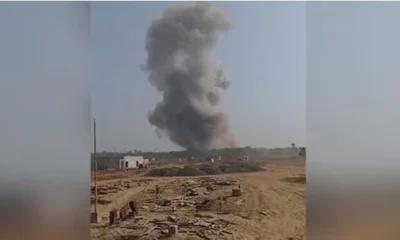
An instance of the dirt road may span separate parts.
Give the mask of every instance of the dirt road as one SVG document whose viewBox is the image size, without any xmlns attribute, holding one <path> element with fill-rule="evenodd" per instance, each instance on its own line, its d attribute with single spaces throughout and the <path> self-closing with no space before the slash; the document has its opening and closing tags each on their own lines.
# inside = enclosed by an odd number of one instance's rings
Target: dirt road
<svg viewBox="0 0 400 240">
<path fill-rule="evenodd" d="M 252 174 L 242 177 L 241 180 L 244 191 L 244 195 L 242 196 L 243 202 L 241 206 L 241 217 L 236 217 L 238 227 L 236 230 L 236 239 L 246 239 L 250 240 L 263 239 L 284 240 L 293 238 L 301 240 L 305 239 L 305 184 L 295 183 L 286 183 L 280 179 L 291 176 L 285 171 L 272 174 L 268 172 L 259 174 Z"/>
</svg>

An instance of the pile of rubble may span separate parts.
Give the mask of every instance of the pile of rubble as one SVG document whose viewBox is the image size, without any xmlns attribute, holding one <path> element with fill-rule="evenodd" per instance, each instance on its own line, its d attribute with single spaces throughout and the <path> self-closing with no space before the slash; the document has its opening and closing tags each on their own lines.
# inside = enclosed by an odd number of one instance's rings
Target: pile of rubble
<svg viewBox="0 0 400 240">
<path fill-rule="evenodd" d="M 97 191 L 99 195 L 105 195 L 111 193 L 116 193 L 116 192 L 131 188 L 133 185 L 138 186 L 140 186 L 144 184 L 148 184 L 149 182 L 154 181 L 151 179 L 140 179 L 136 180 L 121 180 L 113 182 L 100 184 L 97 188 Z M 91 185 L 91 193 L 94 194 L 95 192 L 95 187 Z"/>
<path fill-rule="evenodd" d="M 130 182 L 131 181 L 123 181 L 122 180 L 115 182 L 106 184 L 102 184 L 97 187 L 97 194 L 100 195 L 104 195 L 113 194 L 123 190 L 131 187 Z M 94 194 L 95 194 L 95 187 L 93 186 L 91 186 L 91 193 Z"/>
<path fill-rule="evenodd" d="M 186 192 L 187 197 L 188 196 L 192 196 L 207 195 L 211 192 L 215 191 L 216 190 L 222 186 L 226 187 L 227 186 L 239 186 L 239 183 L 235 180 L 227 179 L 223 180 L 219 180 L 211 178 L 200 178 L 198 182 L 191 180 L 187 181 L 184 183 L 182 185 Z"/>
<path fill-rule="evenodd" d="M 235 225 L 227 216 L 219 215 L 229 213 L 233 211 L 232 209 L 237 209 L 237 205 L 231 203 L 231 201 L 237 201 L 239 199 L 231 198 L 234 190 L 238 190 L 240 187 L 237 180 L 229 178 L 223 178 L 203 177 L 183 181 L 179 179 L 166 182 L 153 188 L 144 189 L 142 192 L 144 196 L 136 200 L 140 206 L 140 215 L 129 213 L 129 210 L 119 212 L 120 217 L 118 221 L 113 221 L 110 226 L 110 231 L 124 239 L 138 239 L 142 240 L 157 239 L 229 239 Z M 120 181 L 119 186 L 124 186 L 124 181 Z"/>
<path fill-rule="evenodd" d="M 238 183 L 238 181 L 233 179 L 225 178 L 227 179 L 216 179 L 208 177 L 203 177 L 205 178 L 199 178 L 198 181 L 193 180 L 189 180 L 183 183 L 182 185 L 185 189 L 186 188 L 203 187 L 211 191 L 215 190 L 215 186 L 230 186 L 237 185 Z"/>
<path fill-rule="evenodd" d="M 155 212 L 173 212 L 177 211 L 184 212 L 212 211 L 218 214 L 230 214 L 238 205 L 227 199 L 233 196 L 233 192 L 238 189 L 239 184 L 238 184 L 237 180 L 225 179 L 215 179 L 207 177 L 209 178 L 202 178 L 194 180 L 188 180 L 183 182 L 178 182 L 174 183 L 179 185 L 180 192 L 175 191 L 173 194 L 181 194 L 179 195 L 169 196 L 165 194 L 156 195 L 155 190 L 151 189 L 144 190 L 149 195 L 142 202 L 142 209 L 146 211 Z M 167 191 L 166 186 L 163 186 L 166 192 Z M 227 190 L 226 186 L 231 186 Z"/>
<path fill-rule="evenodd" d="M 164 239 L 173 235 L 176 235 L 188 237 L 192 237 L 196 236 L 202 239 L 213 239 L 226 237 L 232 234 L 232 231 L 236 224 L 228 220 L 211 216 L 197 215 L 194 217 L 179 217 L 170 215 L 168 216 L 159 216 L 151 218 L 136 217 L 130 221 L 122 222 L 118 228 L 118 232 L 122 233 L 122 239 Z"/>
<path fill-rule="evenodd" d="M 108 200 L 106 200 L 101 198 L 102 196 L 106 196 L 111 194 L 115 194 L 135 186 L 139 186 L 139 187 L 152 181 L 154 180 L 150 179 L 141 179 L 135 180 L 137 179 L 133 180 L 121 180 L 113 182 L 108 183 L 104 183 L 97 186 L 97 194 L 101 197 L 97 200 L 99 204 L 108 204 L 112 202 Z M 91 202 L 94 203 L 95 187 L 91 185 Z"/>
</svg>

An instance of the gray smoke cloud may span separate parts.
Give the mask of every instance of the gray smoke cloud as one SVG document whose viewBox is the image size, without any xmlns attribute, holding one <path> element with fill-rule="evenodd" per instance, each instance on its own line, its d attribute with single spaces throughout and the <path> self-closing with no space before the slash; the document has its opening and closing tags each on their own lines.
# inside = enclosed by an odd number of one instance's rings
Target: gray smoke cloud
<svg viewBox="0 0 400 240">
<path fill-rule="evenodd" d="M 163 99 L 149 115 L 148 120 L 151 125 L 155 126 L 158 135 L 164 133 L 168 135 L 171 141 L 184 148 L 201 150 L 206 149 L 232 146 L 236 145 L 236 141 L 231 134 L 227 115 L 218 108 L 221 92 L 229 87 L 229 80 L 221 66 L 214 61 L 211 56 L 218 34 L 229 31 L 232 26 L 228 18 L 221 12 L 212 10 L 207 2 L 199 2 L 195 4 L 167 8 L 163 13 L 162 17 L 153 21 L 147 33 L 146 49 L 148 54 L 147 63 L 144 69 L 148 72 L 150 83 L 163 95 Z"/>
</svg>

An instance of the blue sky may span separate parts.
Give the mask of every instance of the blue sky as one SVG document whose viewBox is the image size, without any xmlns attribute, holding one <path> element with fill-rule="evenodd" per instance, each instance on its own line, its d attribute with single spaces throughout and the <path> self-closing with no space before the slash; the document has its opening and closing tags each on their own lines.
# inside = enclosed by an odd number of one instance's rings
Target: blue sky
<svg viewBox="0 0 400 240">
<path fill-rule="evenodd" d="M 227 13 L 233 24 L 233 29 L 228 33 L 220 37 L 215 50 L 215 58 L 223 64 L 232 82 L 230 88 L 222 95 L 222 107 L 231 117 L 233 131 L 242 145 L 265 147 L 287 146 L 294 142 L 299 145 L 305 144 L 306 108 L 306 84 L 305 73 L 306 48 L 305 3 L 265 2 L 214 2 L 212 6 Z M 163 9 L 170 5 L 183 4 L 174 2 L 116 2 L 110 3 L 92 2 L 91 14 L 92 60 L 92 116 L 97 118 L 99 150 L 169 150 L 180 149 L 164 137 L 159 139 L 155 133 L 154 128 L 148 124 L 146 116 L 149 111 L 153 109 L 161 97 L 149 83 L 146 74 L 140 70 L 140 66 L 146 62 L 145 37 L 152 20 L 161 16 Z"/>
</svg>

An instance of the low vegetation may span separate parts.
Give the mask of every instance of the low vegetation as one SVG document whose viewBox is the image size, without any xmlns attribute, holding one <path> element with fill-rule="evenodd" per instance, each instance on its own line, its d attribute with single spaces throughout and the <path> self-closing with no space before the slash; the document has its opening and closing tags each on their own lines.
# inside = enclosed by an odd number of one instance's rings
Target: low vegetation
<svg viewBox="0 0 400 240">
<path fill-rule="evenodd" d="M 251 172 L 264 171 L 265 169 L 256 165 L 251 164 L 247 163 L 230 163 L 228 164 L 221 164 L 217 165 L 211 164 L 189 165 L 182 167 L 183 168 L 177 167 L 164 168 L 152 169 L 145 175 L 150 176 L 161 176 L 159 177 L 166 176 L 192 176 L 213 175 L 235 173 L 240 173 Z"/>
<path fill-rule="evenodd" d="M 123 152 L 98 152 L 97 155 L 98 158 L 122 158 L 125 156 L 142 156 L 149 159 L 153 158 L 157 159 L 172 160 L 180 158 L 184 159 L 193 158 L 203 158 L 216 157 L 220 156 L 224 158 L 232 159 L 246 156 L 252 158 L 256 158 L 268 156 L 298 156 L 299 152 L 297 148 L 292 147 L 280 148 L 255 148 L 247 146 L 247 147 L 216 149 L 204 151 L 186 150 L 181 151 L 159 152 L 145 152 L 137 150 L 133 151 Z M 305 148 L 300 146 L 300 150 L 305 153 Z M 93 153 L 92 156 L 93 159 Z"/>
</svg>

